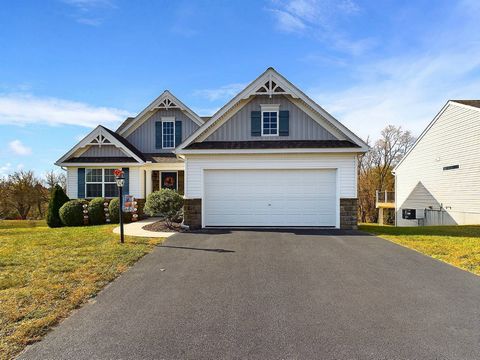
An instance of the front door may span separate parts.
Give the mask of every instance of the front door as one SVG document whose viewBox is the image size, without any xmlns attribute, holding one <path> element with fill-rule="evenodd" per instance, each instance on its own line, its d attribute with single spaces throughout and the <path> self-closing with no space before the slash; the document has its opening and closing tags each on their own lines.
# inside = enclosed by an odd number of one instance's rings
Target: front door
<svg viewBox="0 0 480 360">
<path fill-rule="evenodd" d="M 167 189 L 177 190 L 177 172 L 162 172 L 161 175 L 161 182 L 160 184 L 162 189 L 168 188 Z"/>
</svg>

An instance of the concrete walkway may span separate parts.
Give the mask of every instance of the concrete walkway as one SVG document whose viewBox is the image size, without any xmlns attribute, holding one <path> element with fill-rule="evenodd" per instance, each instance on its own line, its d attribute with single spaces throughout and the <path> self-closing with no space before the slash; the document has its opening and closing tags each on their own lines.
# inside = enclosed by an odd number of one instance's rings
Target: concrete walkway
<svg viewBox="0 0 480 360">
<path fill-rule="evenodd" d="M 125 235 L 129 236 L 148 237 L 159 237 L 166 238 L 171 236 L 175 234 L 175 232 L 160 232 L 144 230 L 143 227 L 150 224 L 155 223 L 161 219 L 153 217 L 124 225 L 124 229 Z M 120 232 L 120 227 L 116 227 L 112 232 L 119 234 Z"/>
</svg>

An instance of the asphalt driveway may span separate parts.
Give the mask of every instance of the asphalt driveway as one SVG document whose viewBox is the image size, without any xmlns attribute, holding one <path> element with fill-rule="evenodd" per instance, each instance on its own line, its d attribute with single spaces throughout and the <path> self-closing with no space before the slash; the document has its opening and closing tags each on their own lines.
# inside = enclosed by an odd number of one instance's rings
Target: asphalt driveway
<svg viewBox="0 0 480 360">
<path fill-rule="evenodd" d="M 42 341 L 30 347 L 20 356 L 24 359 L 362 359 L 480 359 L 480 278 L 390 242 L 359 233 L 315 231 L 219 231 L 214 233 L 181 234 L 174 236 L 100 293 L 98 297 L 62 323 Z"/>
</svg>

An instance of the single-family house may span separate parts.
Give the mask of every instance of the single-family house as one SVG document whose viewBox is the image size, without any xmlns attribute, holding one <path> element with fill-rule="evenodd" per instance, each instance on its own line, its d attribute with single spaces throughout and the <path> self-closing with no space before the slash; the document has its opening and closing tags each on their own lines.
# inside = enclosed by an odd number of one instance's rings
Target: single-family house
<svg viewBox="0 0 480 360">
<path fill-rule="evenodd" d="M 449 100 L 423 132 L 410 150 L 394 170 L 395 178 L 395 193 L 396 225 L 401 226 L 434 225 L 453 225 L 480 224 L 480 100 Z"/>
<path fill-rule="evenodd" d="M 115 132 L 100 125 L 55 163 L 67 169 L 67 191 L 70 198 L 114 197 L 117 193 L 112 169 L 122 168 L 126 176 L 125 192 L 141 200 L 159 188 L 172 188 L 185 196 L 184 223 L 191 227 L 317 227 L 354 228 L 357 224 L 357 157 L 368 150 L 367 144 L 275 70 L 270 67 L 211 117 L 200 117 L 169 91 L 164 92 L 134 118 L 128 118 Z"/>
</svg>

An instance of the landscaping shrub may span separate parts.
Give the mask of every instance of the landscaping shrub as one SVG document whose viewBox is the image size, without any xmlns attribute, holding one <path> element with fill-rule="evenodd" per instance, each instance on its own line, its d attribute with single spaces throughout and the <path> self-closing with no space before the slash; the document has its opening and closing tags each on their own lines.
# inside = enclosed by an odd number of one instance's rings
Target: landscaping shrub
<svg viewBox="0 0 480 360">
<path fill-rule="evenodd" d="M 177 220 L 181 212 L 183 205 L 183 197 L 176 192 L 170 189 L 161 189 L 150 194 L 147 198 L 144 210 L 145 213 L 151 216 L 161 215 L 165 220 L 165 224 L 169 227 L 171 227 L 173 221 Z"/>
<path fill-rule="evenodd" d="M 51 191 L 47 214 L 46 222 L 49 227 L 54 228 L 63 226 L 59 213 L 60 208 L 67 202 L 70 201 L 68 197 L 65 193 L 62 187 L 56 184 Z"/>
<path fill-rule="evenodd" d="M 60 218 L 62 222 L 65 226 L 80 226 L 84 224 L 83 219 L 84 214 L 83 213 L 83 201 L 79 200 L 70 200 L 61 207 L 59 211 Z"/>
<path fill-rule="evenodd" d="M 88 207 L 89 224 L 94 225 L 104 224 L 105 222 L 105 214 L 104 207 L 105 199 L 101 197 L 98 197 L 93 199 L 89 202 Z"/>
<path fill-rule="evenodd" d="M 115 198 L 110 201 L 109 206 L 109 210 L 111 223 L 118 223 L 119 221 L 119 198 Z M 130 213 L 123 213 L 123 219 L 125 223 L 126 223 L 130 222 L 132 218 L 132 214 Z"/>
</svg>

